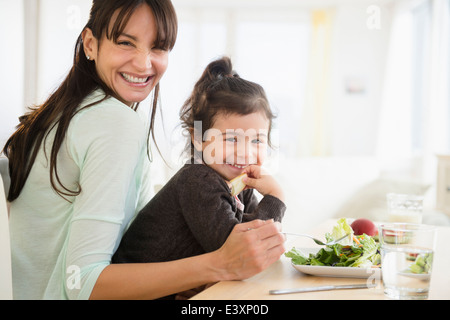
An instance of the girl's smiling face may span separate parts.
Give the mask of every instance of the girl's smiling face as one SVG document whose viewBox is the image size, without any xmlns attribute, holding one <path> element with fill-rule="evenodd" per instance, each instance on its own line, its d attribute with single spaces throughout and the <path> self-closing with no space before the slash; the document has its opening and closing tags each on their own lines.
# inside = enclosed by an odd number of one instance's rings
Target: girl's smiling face
<svg viewBox="0 0 450 320">
<path fill-rule="evenodd" d="M 97 39 L 92 34 L 91 30 L 86 29 L 83 34 L 83 38 L 86 55 L 91 57 L 91 60 L 95 60 L 96 68 L 98 75 L 107 86 L 115 92 L 120 100 L 128 105 L 145 100 L 164 74 L 167 68 L 168 62 L 168 50 L 159 47 L 155 45 L 157 37 L 157 25 L 152 11 L 149 6 L 144 4 L 139 7 L 131 16 L 123 32 L 118 38 L 117 43 L 103 35 L 99 44 Z M 110 27 L 112 26 L 116 18 L 114 16 L 111 20 Z"/>
<path fill-rule="evenodd" d="M 257 112 L 246 115 L 218 113 L 215 118 L 212 128 L 206 131 L 203 138 L 202 149 L 204 163 L 211 167 L 227 180 L 230 180 L 242 173 L 246 167 L 252 164 L 262 165 L 265 159 L 267 151 L 268 139 L 269 121 L 262 112 Z M 199 144 L 194 142 L 194 146 L 199 149 Z"/>
</svg>

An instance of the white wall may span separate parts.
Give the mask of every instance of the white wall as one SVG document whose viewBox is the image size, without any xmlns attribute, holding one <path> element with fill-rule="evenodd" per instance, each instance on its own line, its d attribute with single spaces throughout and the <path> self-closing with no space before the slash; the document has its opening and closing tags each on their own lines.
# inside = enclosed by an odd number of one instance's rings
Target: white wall
<svg viewBox="0 0 450 320">
<path fill-rule="evenodd" d="M 0 0 L 0 34 L 2 41 L 2 50 L 0 50 L 0 65 L 3 75 L 0 80 L 0 143 L 1 148 L 14 129 L 18 122 L 17 118 L 25 112 L 27 107 L 43 102 L 65 76 L 72 64 L 74 45 L 78 35 L 87 21 L 92 0 L 42 0 L 38 1 L 8 0 Z"/>
<path fill-rule="evenodd" d="M 367 11 L 368 5 L 342 5 L 337 8 L 335 19 L 335 29 L 333 50 L 332 77 L 331 84 L 332 88 L 331 97 L 333 114 L 332 119 L 333 126 L 332 133 L 332 154 L 336 156 L 376 156 L 377 136 L 379 128 L 380 109 L 386 56 L 389 42 L 390 20 L 390 12 L 384 6 L 377 6 L 380 10 L 380 28 L 369 28 L 367 23 L 371 16 L 371 11 Z M 360 85 L 362 92 L 349 93 L 347 86 Z"/>
<path fill-rule="evenodd" d="M 0 79 L 0 149 L 2 149 L 7 139 L 14 129 L 18 122 L 18 116 L 23 113 L 24 81 L 24 19 L 23 0 L 0 0 L 0 38 L 2 43 L 0 53 L 0 68 L 2 75 Z"/>
<path fill-rule="evenodd" d="M 92 1 L 90 0 L 40 0 L 40 15 L 38 23 L 38 64 L 37 73 L 36 102 L 42 102 L 61 82 L 66 76 L 72 65 L 74 48 L 76 40 L 78 36 L 87 22 Z"/>
</svg>

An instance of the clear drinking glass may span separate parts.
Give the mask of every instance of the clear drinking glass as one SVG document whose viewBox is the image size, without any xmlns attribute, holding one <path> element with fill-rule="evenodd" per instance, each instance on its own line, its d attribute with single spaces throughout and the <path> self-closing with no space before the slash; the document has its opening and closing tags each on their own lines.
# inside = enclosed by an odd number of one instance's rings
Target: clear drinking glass
<svg viewBox="0 0 450 320">
<path fill-rule="evenodd" d="M 379 236 L 381 247 L 381 254 L 382 260 L 381 264 L 384 293 L 389 297 L 395 299 L 427 299 L 428 295 L 431 276 L 435 246 L 436 234 L 436 227 L 420 224 L 398 223 L 386 223 L 379 226 Z"/>
<path fill-rule="evenodd" d="M 387 196 L 388 220 L 391 222 L 399 222 L 416 223 L 418 224 L 422 223 L 423 200 L 423 196 L 405 194 L 401 194 L 389 193 Z"/>
</svg>

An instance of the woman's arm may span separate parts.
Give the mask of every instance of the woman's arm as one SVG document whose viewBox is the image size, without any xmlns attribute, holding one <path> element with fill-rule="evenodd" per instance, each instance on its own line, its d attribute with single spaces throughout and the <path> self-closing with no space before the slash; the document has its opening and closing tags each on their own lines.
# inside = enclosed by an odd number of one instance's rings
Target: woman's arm
<svg viewBox="0 0 450 320">
<path fill-rule="evenodd" d="M 61 253 L 66 272 L 61 273 L 61 281 L 65 289 L 64 295 L 70 299 L 88 299 L 99 276 L 109 264 L 123 232 L 135 212 L 136 199 L 139 191 L 139 180 L 142 172 L 141 167 L 145 158 L 146 129 L 136 112 L 115 99 L 111 98 L 81 111 L 73 118 L 67 134 L 68 163 L 77 167 L 80 172 L 73 171 L 71 178 L 81 186 L 81 192 L 73 201 L 68 223 L 67 239 Z M 60 162 L 58 169 L 65 173 L 64 162 Z M 75 267 L 79 272 L 74 275 L 70 271 Z M 73 280 L 75 285 L 69 285 Z"/>
<path fill-rule="evenodd" d="M 156 263 L 124 264 L 112 264 L 105 268 L 98 278 L 90 297 L 92 299 L 154 299 L 193 288 L 205 284 L 225 280 L 240 280 L 248 278 L 262 271 L 279 259 L 285 250 L 284 245 L 285 238 L 281 233 L 281 224 L 271 221 L 254 220 L 250 222 L 236 225 L 224 245 L 219 249 L 213 252 L 189 258 L 168 262 Z"/>
</svg>

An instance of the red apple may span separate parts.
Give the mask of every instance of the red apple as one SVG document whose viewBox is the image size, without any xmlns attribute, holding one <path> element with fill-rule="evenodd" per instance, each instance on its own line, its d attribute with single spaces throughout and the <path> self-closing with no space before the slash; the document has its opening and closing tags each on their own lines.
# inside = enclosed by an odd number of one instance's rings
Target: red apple
<svg viewBox="0 0 450 320">
<path fill-rule="evenodd" d="M 364 233 L 370 236 L 374 236 L 378 234 L 378 230 L 374 223 L 371 220 L 363 218 L 359 218 L 361 219 L 356 219 L 351 225 L 355 235 L 361 235 Z"/>
</svg>

